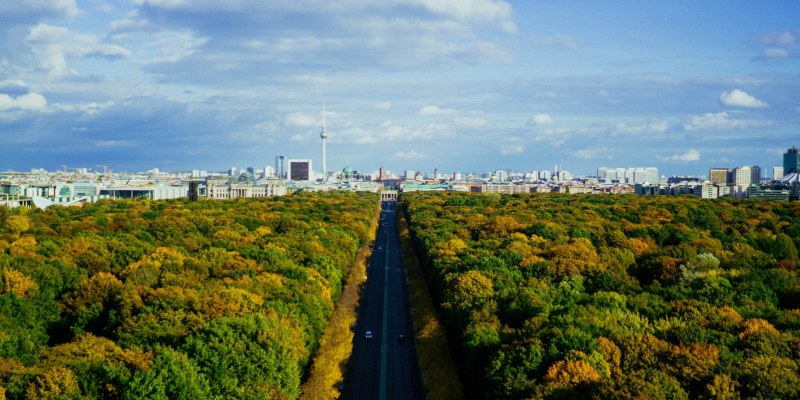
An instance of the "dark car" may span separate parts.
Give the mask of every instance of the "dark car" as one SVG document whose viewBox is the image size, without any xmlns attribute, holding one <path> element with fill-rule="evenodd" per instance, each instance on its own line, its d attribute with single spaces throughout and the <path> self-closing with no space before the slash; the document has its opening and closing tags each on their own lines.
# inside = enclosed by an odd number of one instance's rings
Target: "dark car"
<svg viewBox="0 0 800 400">
<path fill-rule="evenodd" d="M 398 336 L 398 342 L 404 342 L 405 339 L 404 334 L 403 336 L 402 334 Z"/>
</svg>

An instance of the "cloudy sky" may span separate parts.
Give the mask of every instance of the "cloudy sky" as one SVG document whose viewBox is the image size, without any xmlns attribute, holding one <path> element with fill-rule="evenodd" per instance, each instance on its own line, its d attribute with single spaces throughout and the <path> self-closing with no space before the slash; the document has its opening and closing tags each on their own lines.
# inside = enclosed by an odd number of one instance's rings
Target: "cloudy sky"
<svg viewBox="0 0 800 400">
<path fill-rule="evenodd" d="M 781 165 L 783 152 L 800 141 L 800 2 L 781 0 L 640 1 L 379 0 L 0 0 L 0 170 L 60 169 L 62 165 L 122 171 L 205 169 L 273 165 L 275 155 L 315 159 L 315 169 L 320 169 L 322 102 L 327 104 L 328 169 L 339 169 L 347 163 L 367 173 L 378 168 L 480 172 L 494 169 L 539 170 L 559 165 L 575 174 L 593 174 L 597 167 L 657 166 L 662 174 L 706 175 L 710 166 L 760 165 L 766 168 Z"/>
</svg>

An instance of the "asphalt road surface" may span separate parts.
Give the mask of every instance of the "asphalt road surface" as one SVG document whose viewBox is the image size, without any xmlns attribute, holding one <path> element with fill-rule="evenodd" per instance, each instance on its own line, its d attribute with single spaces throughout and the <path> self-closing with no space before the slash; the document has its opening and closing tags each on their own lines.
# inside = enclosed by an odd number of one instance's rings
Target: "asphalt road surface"
<svg viewBox="0 0 800 400">
<path fill-rule="evenodd" d="M 348 362 L 347 371 L 340 398 L 347 400 L 365 399 L 376 400 L 422 399 L 422 390 L 418 365 L 416 359 L 405 268 L 402 261 L 395 214 L 396 202 L 383 202 L 380 223 L 367 273 L 367 279 L 362 294 L 357 322 L 355 329 L 353 352 Z M 366 339 L 366 331 L 372 332 L 372 339 Z M 399 340 L 400 335 L 404 335 L 404 341 Z"/>
</svg>

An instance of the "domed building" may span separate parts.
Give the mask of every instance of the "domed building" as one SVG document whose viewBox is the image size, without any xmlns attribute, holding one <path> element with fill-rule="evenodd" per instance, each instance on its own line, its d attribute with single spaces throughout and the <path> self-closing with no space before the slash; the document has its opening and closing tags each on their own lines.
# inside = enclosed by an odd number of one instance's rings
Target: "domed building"
<svg viewBox="0 0 800 400">
<path fill-rule="evenodd" d="M 348 162 L 341 172 L 341 180 L 346 181 L 354 180 L 355 174 Z"/>
</svg>

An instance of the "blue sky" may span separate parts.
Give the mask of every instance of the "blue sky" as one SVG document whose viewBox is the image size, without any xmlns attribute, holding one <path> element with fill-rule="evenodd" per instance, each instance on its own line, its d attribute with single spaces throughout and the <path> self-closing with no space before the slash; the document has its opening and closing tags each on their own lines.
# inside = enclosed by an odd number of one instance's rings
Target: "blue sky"
<svg viewBox="0 0 800 400">
<path fill-rule="evenodd" d="M 800 141 L 800 3 L 792 1 L 667 1 L 330 0 L 0 0 L 0 170 L 107 166 L 117 171 L 205 169 L 212 171 L 239 167 L 272 165 L 275 155 L 314 159 L 319 170 L 322 100 L 327 101 L 328 169 L 341 168 L 347 163 L 367 173 L 381 166 L 397 172 L 407 169 L 479 172 L 495 169 L 531 170 L 552 169 L 555 163 L 576 174 L 593 174 L 597 167 L 657 166 L 663 175 L 706 175 L 709 168 L 757 164 L 767 169 L 781 165 L 783 152 Z"/>
</svg>

